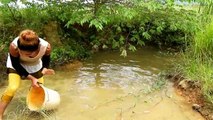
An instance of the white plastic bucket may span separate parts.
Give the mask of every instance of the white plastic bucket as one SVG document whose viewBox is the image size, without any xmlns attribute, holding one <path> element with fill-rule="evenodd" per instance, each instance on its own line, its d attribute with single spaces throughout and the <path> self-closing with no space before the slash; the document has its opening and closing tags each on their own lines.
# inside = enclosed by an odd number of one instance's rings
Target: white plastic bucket
<svg viewBox="0 0 213 120">
<path fill-rule="evenodd" d="M 39 85 L 41 86 L 37 88 L 31 87 L 27 96 L 27 100 L 26 98 L 28 108 L 32 111 L 49 110 L 51 110 L 57 108 L 60 103 L 60 96 L 58 92 L 51 89 L 49 89 L 43 86 L 43 85 Z"/>
</svg>

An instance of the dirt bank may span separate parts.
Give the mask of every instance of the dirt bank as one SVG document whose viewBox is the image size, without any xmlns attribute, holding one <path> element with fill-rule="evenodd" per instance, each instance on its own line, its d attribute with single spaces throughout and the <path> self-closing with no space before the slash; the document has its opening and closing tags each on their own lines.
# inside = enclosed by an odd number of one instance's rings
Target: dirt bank
<svg viewBox="0 0 213 120">
<path fill-rule="evenodd" d="M 186 99 L 187 102 L 191 103 L 192 107 L 192 109 L 198 112 L 207 120 L 213 120 L 213 104 L 208 102 L 205 98 L 203 94 L 202 95 L 201 85 L 198 81 L 194 81 L 186 79 L 180 75 L 178 74 L 174 75 L 169 75 L 168 77 L 173 83 L 174 81 L 174 86 L 176 90 L 177 94 L 181 95 L 182 96 Z"/>
</svg>

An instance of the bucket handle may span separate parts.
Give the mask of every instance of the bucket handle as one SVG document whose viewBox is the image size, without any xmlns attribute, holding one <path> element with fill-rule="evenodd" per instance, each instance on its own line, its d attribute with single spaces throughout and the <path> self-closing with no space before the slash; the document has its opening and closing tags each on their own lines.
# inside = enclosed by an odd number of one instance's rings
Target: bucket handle
<svg viewBox="0 0 213 120">
<path fill-rule="evenodd" d="M 39 86 L 44 83 L 38 82 L 37 83 Z M 30 92 L 30 90 L 32 86 L 30 86 L 29 90 Z"/>
<path fill-rule="evenodd" d="M 39 85 L 44 83 L 38 82 L 36 83 Z"/>
</svg>

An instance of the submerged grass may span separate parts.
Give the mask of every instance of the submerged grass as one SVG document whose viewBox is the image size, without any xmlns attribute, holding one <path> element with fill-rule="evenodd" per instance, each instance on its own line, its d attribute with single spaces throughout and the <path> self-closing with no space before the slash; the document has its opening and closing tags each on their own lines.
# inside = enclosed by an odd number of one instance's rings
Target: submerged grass
<svg viewBox="0 0 213 120">
<path fill-rule="evenodd" d="M 6 116 L 4 116 L 4 119 L 7 120 L 56 120 L 56 115 L 54 110 L 48 111 L 38 111 L 40 112 L 30 111 L 27 107 L 26 102 L 26 98 L 24 97 L 20 97 L 16 99 L 12 102 L 16 102 L 13 104 L 17 105 L 15 109 L 14 107 L 13 110 L 9 110 Z"/>
</svg>

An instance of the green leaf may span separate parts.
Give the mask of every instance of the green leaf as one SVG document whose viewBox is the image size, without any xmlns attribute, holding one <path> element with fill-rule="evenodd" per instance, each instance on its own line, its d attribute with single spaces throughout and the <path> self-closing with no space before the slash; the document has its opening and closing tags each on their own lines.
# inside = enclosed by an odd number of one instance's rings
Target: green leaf
<svg viewBox="0 0 213 120">
<path fill-rule="evenodd" d="M 92 19 L 94 20 L 90 21 L 89 27 L 90 27 L 94 25 L 97 29 L 102 30 L 103 28 L 103 26 L 101 22 L 96 19 Z"/>
<path fill-rule="evenodd" d="M 87 22 L 89 22 L 92 18 L 92 14 L 87 14 L 85 15 L 84 16 L 81 20 L 80 23 L 82 25 Z"/>
<path fill-rule="evenodd" d="M 112 46 L 113 50 L 114 48 L 119 47 L 119 42 L 118 42 L 114 40 L 113 39 Z"/>
<path fill-rule="evenodd" d="M 116 32 L 121 32 L 122 30 L 120 26 L 118 26 L 117 25 Z"/>
<path fill-rule="evenodd" d="M 171 30 L 176 31 L 177 29 L 176 25 L 175 24 L 171 24 L 170 27 Z"/>
<path fill-rule="evenodd" d="M 70 25 L 74 24 L 74 22 L 75 21 L 71 20 L 70 21 L 69 20 L 65 26 L 66 26 L 68 29 Z"/>
<path fill-rule="evenodd" d="M 125 39 L 123 35 L 121 35 L 119 39 L 120 44 L 124 44 L 124 41 Z"/>
<path fill-rule="evenodd" d="M 130 44 L 128 49 L 131 51 L 134 51 L 132 52 L 136 51 L 136 47 Z"/>
<path fill-rule="evenodd" d="M 149 32 L 143 32 L 142 35 L 148 40 L 152 37 L 147 33 Z"/>
<path fill-rule="evenodd" d="M 126 49 L 123 49 L 120 55 L 121 56 L 126 57 L 127 56 L 127 52 Z"/>
<path fill-rule="evenodd" d="M 17 0 L 1 0 L 2 5 L 3 4 L 7 4 L 11 2 L 15 2 Z"/>
<path fill-rule="evenodd" d="M 161 33 L 162 29 L 163 30 L 162 26 L 158 26 L 157 28 L 157 32 L 160 33 Z"/>
<path fill-rule="evenodd" d="M 107 45 L 103 44 L 102 48 L 105 49 L 109 48 L 108 47 Z"/>
<path fill-rule="evenodd" d="M 138 44 L 141 46 L 145 45 L 144 41 L 140 40 L 138 40 L 137 43 Z"/>
<path fill-rule="evenodd" d="M 136 41 L 140 39 L 139 35 L 137 34 L 133 35 L 133 37 L 131 39 L 131 41 Z"/>
</svg>

